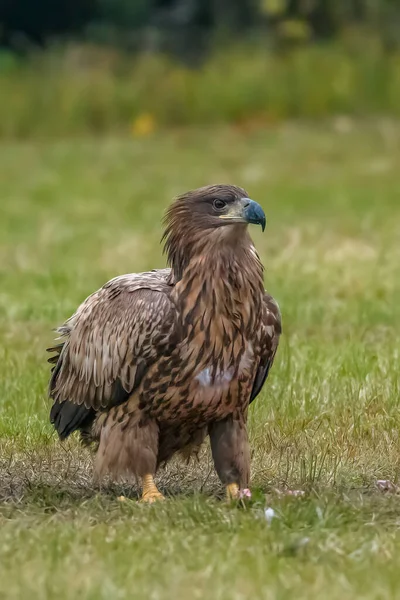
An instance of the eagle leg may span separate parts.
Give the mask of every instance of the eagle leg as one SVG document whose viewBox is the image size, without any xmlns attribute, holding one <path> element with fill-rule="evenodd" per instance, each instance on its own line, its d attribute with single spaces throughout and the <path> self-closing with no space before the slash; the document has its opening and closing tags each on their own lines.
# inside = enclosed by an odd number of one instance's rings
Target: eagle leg
<svg viewBox="0 0 400 600">
<path fill-rule="evenodd" d="M 153 503 L 160 500 L 165 500 L 165 498 L 160 492 L 156 486 L 154 480 L 153 475 L 149 474 L 143 475 L 142 481 L 143 487 L 141 500 L 140 501 L 144 503 Z"/>
<path fill-rule="evenodd" d="M 228 500 L 239 497 L 240 490 L 248 487 L 250 475 L 250 452 L 246 425 L 242 415 L 234 416 L 232 415 L 223 420 L 209 425 L 209 433 L 211 444 L 212 455 L 217 473 L 221 481 L 226 487 Z"/>
<path fill-rule="evenodd" d="M 104 419 L 99 416 L 95 431 L 99 435 L 100 440 L 95 463 L 95 471 L 98 479 L 108 472 L 115 479 L 121 476 L 132 476 L 143 479 L 143 489 L 142 500 L 151 502 L 156 498 L 162 497 L 155 485 L 153 477 L 157 469 L 157 460 L 159 441 L 159 429 L 156 421 L 146 419 L 140 411 L 125 412 L 123 407 L 119 406 L 111 409 Z"/>
</svg>

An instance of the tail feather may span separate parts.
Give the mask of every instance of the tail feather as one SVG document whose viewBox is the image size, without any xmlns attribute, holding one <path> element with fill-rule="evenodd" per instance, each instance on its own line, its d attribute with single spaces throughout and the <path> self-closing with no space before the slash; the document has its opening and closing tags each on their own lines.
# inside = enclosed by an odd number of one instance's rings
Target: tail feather
<svg viewBox="0 0 400 600">
<path fill-rule="evenodd" d="M 77 405 L 67 400 L 62 402 L 55 401 L 51 409 L 50 416 L 50 421 L 56 429 L 61 440 L 65 439 L 76 430 L 84 428 L 91 424 L 95 416 L 95 412 L 92 408 L 87 408 L 83 405 Z"/>
</svg>

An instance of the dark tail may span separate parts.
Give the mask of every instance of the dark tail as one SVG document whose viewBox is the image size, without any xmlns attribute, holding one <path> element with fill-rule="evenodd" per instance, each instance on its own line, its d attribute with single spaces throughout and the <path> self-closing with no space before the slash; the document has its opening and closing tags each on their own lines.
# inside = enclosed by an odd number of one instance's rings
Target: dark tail
<svg viewBox="0 0 400 600">
<path fill-rule="evenodd" d="M 77 430 L 81 430 L 86 428 L 93 422 L 95 415 L 95 411 L 91 408 L 87 408 L 83 405 L 77 405 L 67 400 L 62 402 L 55 401 L 50 412 L 50 421 L 56 429 L 61 440 L 65 439 L 72 433 Z"/>
</svg>

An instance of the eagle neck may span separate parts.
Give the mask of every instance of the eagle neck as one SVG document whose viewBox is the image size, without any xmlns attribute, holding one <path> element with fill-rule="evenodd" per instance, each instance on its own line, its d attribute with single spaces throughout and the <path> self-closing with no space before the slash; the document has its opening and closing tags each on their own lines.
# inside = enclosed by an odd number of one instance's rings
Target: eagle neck
<svg viewBox="0 0 400 600">
<path fill-rule="evenodd" d="M 181 277 L 175 286 L 173 293 L 174 299 L 180 311 L 184 325 L 194 331 L 208 329 L 213 331 L 217 337 L 222 333 L 227 343 L 237 335 L 238 330 L 245 335 L 252 335 L 257 326 L 264 294 L 263 277 L 263 268 L 249 236 L 246 232 L 242 239 L 236 239 L 234 244 L 226 240 L 221 244 L 205 243 L 200 246 L 199 250 L 190 257 Z"/>
</svg>

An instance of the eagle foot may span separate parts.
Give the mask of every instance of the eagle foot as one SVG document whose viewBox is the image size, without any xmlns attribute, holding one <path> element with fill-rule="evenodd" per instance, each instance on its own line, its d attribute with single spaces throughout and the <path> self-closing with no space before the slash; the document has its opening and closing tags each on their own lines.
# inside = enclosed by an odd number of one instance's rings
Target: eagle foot
<svg viewBox="0 0 400 600">
<path fill-rule="evenodd" d="M 141 503 L 153 503 L 157 501 L 165 500 L 165 498 L 157 488 L 154 482 L 153 476 L 149 474 L 143 477 L 143 489 L 142 496 L 140 500 Z"/>
<path fill-rule="evenodd" d="M 150 504 L 158 501 L 162 501 L 166 499 L 165 498 L 157 489 L 156 491 L 143 494 L 140 500 L 141 503 L 148 503 Z"/>
<path fill-rule="evenodd" d="M 239 484 L 233 483 L 226 485 L 226 489 L 227 501 L 230 502 L 234 500 L 238 500 L 240 497 L 240 490 L 238 485 Z"/>
</svg>

